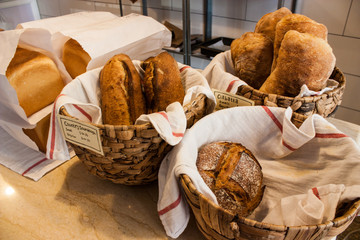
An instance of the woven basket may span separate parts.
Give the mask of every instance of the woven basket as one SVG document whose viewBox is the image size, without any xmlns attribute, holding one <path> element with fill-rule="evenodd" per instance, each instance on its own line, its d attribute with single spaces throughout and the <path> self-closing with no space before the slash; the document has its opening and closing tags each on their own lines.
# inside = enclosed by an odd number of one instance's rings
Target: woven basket
<svg viewBox="0 0 360 240">
<path fill-rule="evenodd" d="M 297 239 L 301 240 L 314 239 L 330 239 L 338 235 L 348 227 L 360 211 L 360 199 L 345 205 L 338 209 L 334 220 L 328 221 L 324 224 L 303 226 L 290 226 L 292 227 L 264 223 L 237 216 L 222 208 L 215 204 L 197 190 L 190 179 L 187 175 L 180 175 L 180 182 L 185 194 L 187 200 L 195 216 L 196 222 L 199 229 L 206 238 L 210 240 L 247 239 L 253 240 L 258 239 L 270 239 L 274 240 L 287 239 Z"/>
<path fill-rule="evenodd" d="M 333 90 L 318 96 L 302 97 L 289 97 L 273 94 L 268 94 L 255 89 L 248 85 L 243 85 L 239 87 L 236 94 L 247 98 L 254 101 L 255 105 L 262 105 L 274 107 L 281 107 L 286 108 L 290 106 L 294 112 L 308 116 L 315 113 L 320 115 L 324 117 L 328 117 L 333 113 L 337 106 L 341 104 L 343 93 L 345 89 L 345 85 L 346 81 L 344 75 L 339 68 L 335 67 L 333 72 L 330 78 L 336 80 L 339 84 L 337 88 Z"/>
<path fill-rule="evenodd" d="M 109 180 L 115 183 L 127 185 L 137 185 L 146 184 L 157 180 L 158 170 L 163 157 L 171 150 L 172 146 L 168 145 L 160 136 L 150 122 L 142 125 L 131 125 L 127 126 L 121 125 L 107 125 L 91 124 L 100 129 L 100 136 L 103 148 L 104 156 L 98 154 L 87 149 L 71 143 L 69 143 L 74 150 L 79 159 L 87 166 L 89 172 L 103 179 Z M 184 109 L 187 121 L 187 127 L 191 127 L 194 123 L 206 114 L 206 95 L 200 94 L 197 98 L 185 106 Z M 71 117 L 63 106 L 60 110 L 60 114 Z"/>
</svg>

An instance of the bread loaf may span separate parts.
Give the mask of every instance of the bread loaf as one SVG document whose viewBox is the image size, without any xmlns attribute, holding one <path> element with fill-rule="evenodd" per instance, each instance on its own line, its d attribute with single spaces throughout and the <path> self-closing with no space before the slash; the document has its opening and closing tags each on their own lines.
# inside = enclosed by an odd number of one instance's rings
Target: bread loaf
<svg viewBox="0 0 360 240">
<path fill-rule="evenodd" d="M 182 84 L 181 79 L 180 72 L 176 61 L 168 52 L 163 52 L 158 55 L 154 57 L 149 58 L 143 62 L 142 66 L 145 71 L 143 81 L 144 92 L 145 94 L 147 106 L 147 112 L 152 113 L 166 110 L 168 105 L 174 102 L 180 102 L 182 105 L 185 94 L 184 88 Z"/>
<path fill-rule="evenodd" d="M 51 58 L 39 52 L 30 50 L 20 47 L 18 47 L 13 58 L 10 63 L 6 71 L 6 76 L 9 81 L 11 86 L 15 89 L 19 100 L 19 104 L 24 110 L 27 116 L 29 116 L 52 103 L 60 93 L 64 86 L 64 82 L 56 65 Z"/>
<path fill-rule="evenodd" d="M 23 129 L 23 132 L 32 140 L 33 140 L 38 147 L 40 151 L 46 153 L 47 142 L 50 124 L 50 114 L 48 114 L 38 122 L 36 124 L 35 128 L 31 129 Z"/>
<path fill-rule="evenodd" d="M 273 59 L 273 42 L 265 34 L 259 33 L 248 32 L 243 34 L 240 38 L 234 40 L 231 44 L 231 56 L 234 64 L 235 74 L 238 77 L 249 85 L 256 89 L 259 89 L 270 73 Z"/>
<path fill-rule="evenodd" d="M 272 66 L 272 71 L 274 70 L 277 64 L 278 58 L 278 53 L 284 37 L 287 32 L 291 30 L 295 30 L 301 33 L 308 33 L 323 39 L 327 42 L 327 37 L 328 31 L 325 25 L 319 23 L 303 15 L 299 14 L 291 14 L 285 16 L 280 20 L 276 26 L 275 34 L 274 47 L 274 58 Z"/>
<path fill-rule="evenodd" d="M 256 24 L 254 32 L 258 33 L 262 33 L 269 37 L 274 43 L 275 37 L 275 31 L 277 23 L 285 16 L 293 13 L 288 9 L 286 7 L 282 7 L 282 8 L 264 15 L 260 19 Z"/>
<path fill-rule="evenodd" d="M 63 46 L 62 59 L 66 69 L 72 78 L 75 78 L 83 73 L 85 73 L 88 64 L 91 59 L 90 55 L 87 53 L 77 41 L 73 39 L 69 39 Z"/>
<path fill-rule="evenodd" d="M 334 69 L 336 60 L 331 48 L 328 43 L 324 40 L 311 34 L 297 32 L 299 31 L 291 30 L 286 33 L 279 49 L 278 60 L 276 67 L 261 87 L 260 91 L 267 93 L 277 94 L 285 96 L 294 97 L 299 94 L 302 85 L 306 84 L 309 89 L 314 91 L 318 91 L 324 88 L 329 77 Z"/>
<path fill-rule="evenodd" d="M 146 106 L 145 99 L 142 92 L 141 79 L 139 74 L 129 57 L 124 54 L 119 54 L 112 57 L 104 66 L 101 72 L 100 77 L 101 105 L 102 111 L 103 123 L 114 125 L 132 125 L 140 115 L 146 113 Z"/>
<path fill-rule="evenodd" d="M 251 152 L 239 143 L 221 142 L 215 142 L 202 146 L 199 150 L 196 164 L 201 176 L 215 195 L 220 206 L 240 216 L 247 216 L 252 213 L 254 209 L 258 206 L 262 199 L 264 188 L 262 185 L 263 177 L 260 164 L 259 163 Z"/>
</svg>

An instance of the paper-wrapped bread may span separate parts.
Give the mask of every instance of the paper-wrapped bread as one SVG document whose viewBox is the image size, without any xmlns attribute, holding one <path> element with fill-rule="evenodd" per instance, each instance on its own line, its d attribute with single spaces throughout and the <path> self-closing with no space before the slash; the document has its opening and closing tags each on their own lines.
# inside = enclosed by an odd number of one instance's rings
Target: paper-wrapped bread
<svg viewBox="0 0 360 240">
<path fill-rule="evenodd" d="M 231 56 L 234 64 L 235 74 L 238 77 L 249 85 L 256 89 L 259 89 L 270 73 L 273 59 L 273 42 L 265 34 L 259 33 L 248 32 L 243 34 L 240 38 L 234 40 L 231 45 Z"/>
<path fill-rule="evenodd" d="M 272 66 L 272 71 L 274 70 L 277 64 L 278 57 L 278 53 L 284 37 L 287 32 L 291 30 L 295 30 L 301 33 L 308 33 L 323 39 L 327 42 L 327 37 L 328 31 L 326 26 L 315 21 L 306 16 L 299 14 L 292 14 L 284 16 L 277 24 L 275 32 L 274 49 L 274 58 Z"/>
<path fill-rule="evenodd" d="M 72 38 L 65 42 L 65 43 L 63 47 L 62 58 L 62 60 L 64 64 L 66 69 L 70 75 L 73 79 L 85 72 L 88 64 L 91 59 L 90 55 L 87 53 L 77 41 Z"/>
<path fill-rule="evenodd" d="M 255 27 L 255 31 L 254 32 L 258 33 L 262 33 L 266 35 L 274 42 L 275 38 L 275 31 L 277 23 L 281 20 L 284 16 L 292 14 L 292 13 L 288 8 L 284 7 L 281 8 L 273 12 L 268 13 L 261 17 L 259 21 L 257 23 Z"/>
<path fill-rule="evenodd" d="M 324 88 L 335 66 L 335 62 L 336 60 L 331 47 L 325 40 L 308 33 L 301 33 L 294 30 L 290 30 L 285 34 L 279 50 L 278 61 L 275 69 L 271 73 L 260 89 L 262 92 L 294 97 L 298 95 L 303 84 L 306 84 L 309 89 L 314 91 L 318 91 Z"/>
<path fill-rule="evenodd" d="M 20 47 L 18 47 L 13 58 L 10 63 L 6 71 L 6 76 L 9 81 L 11 86 L 15 89 L 19 100 L 19 104 L 24 110 L 27 116 L 29 116 L 47 106 L 53 102 L 64 87 L 64 83 L 60 73 L 54 61 L 49 57 L 39 52 L 30 50 Z"/>
</svg>

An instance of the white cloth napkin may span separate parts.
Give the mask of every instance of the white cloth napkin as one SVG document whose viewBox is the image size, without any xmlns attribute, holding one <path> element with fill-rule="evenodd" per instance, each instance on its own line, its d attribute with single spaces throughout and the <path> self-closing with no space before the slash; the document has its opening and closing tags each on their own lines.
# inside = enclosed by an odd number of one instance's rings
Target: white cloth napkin
<svg viewBox="0 0 360 240">
<path fill-rule="evenodd" d="M 91 122 L 97 124 L 102 124 L 100 104 L 99 75 L 102 68 L 99 68 L 89 71 L 79 76 L 66 86 L 56 100 L 54 106 L 51 116 L 49 135 L 47 145 L 47 158 L 51 159 L 68 160 L 69 156 L 66 143 L 61 132 L 61 129 L 57 120 L 57 116 L 60 108 L 64 106 L 70 115 L 76 117 L 85 122 Z M 169 105 L 165 112 L 154 113 L 140 116 L 135 124 L 142 124 L 146 122 L 151 122 L 162 138 L 170 145 L 174 145 L 180 142 L 183 137 L 186 127 L 186 118 L 181 103 L 174 103 Z M 197 95 L 203 93 L 214 103 L 208 105 L 210 108 L 214 106 L 215 98 L 211 91 L 205 78 L 196 70 L 188 66 L 178 63 L 181 77 L 187 93 L 184 100 L 184 105 L 194 99 Z M 141 62 L 137 60 L 132 61 L 142 77 L 144 71 L 141 67 Z"/>
<path fill-rule="evenodd" d="M 168 236 L 175 238 L 179 236 L 186 227 L 189 219 L 189 209 L 185 200 L 182 196 L 178 182 L 179 174 L 188 174 L 197 189 L 214 202 L 217 202 L 214 195 L 201 178 L 196 168 L 196 161 L 198 148 L 207 143 L 218 141 L 226 141 L 239 142 L 252 151 L 261 164 L 266 188 L 262 202 L 249 218 L 259 221 L 264 221 L 272 209 L 294 209 L 299 206 L 298 202 L 302 202 L 302 214 L 311 219 L 314 214 L 319 221 L 332 218 L 339 199 L 353 199 L 360 196 L 360 152 L 359 148 L 351 138 L 341 132 L 333 125 L 318 115 L 314 115 L 308 118 L 298 130 L 290 121 L 292 109 L 275 108 L 260 106 L 253 107 L 239 107 L 221 110 L 203 118 L 187 131 L 182 141 L 177 145 L 173 149 L 162 162 L 159 173 L 159 190 L 158 213 Z M 289 225 L 298 223 L 299 215 L 294 213 L 276 221 Z M 319 203 L 308 191 L 317 188 L 320 198 L 326 201 Z M 314 204 L 322 205 L 321 213 L 312 212 L 310 207 Z M 325 198 L 326 192 L 331 192 L 334 185 L 339 185 L 333 196 Z M 275 217 L 268 217 L 269 221 L 282 216 L 274 212 Z"/>
</svg>

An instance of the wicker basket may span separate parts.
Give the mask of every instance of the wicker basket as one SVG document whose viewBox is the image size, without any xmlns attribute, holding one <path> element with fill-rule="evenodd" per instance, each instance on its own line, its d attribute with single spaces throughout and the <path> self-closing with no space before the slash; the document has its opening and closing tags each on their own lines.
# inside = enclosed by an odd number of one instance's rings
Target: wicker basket
<svg viewBox="0 0 360 240">
<path fill-rule="evenodd" d="M 335 68 L 330 78 L 336 80 L 339 84 L 337 88 L 333 90 L 318 96 L 302 97 L 301 98 L 295 97 L 289 97 L 273 94 L 268 94 L 255 89 L 248 85 L 243 85 L 239 87 L 236 94 L 247 98 L 254 101 L 255 105 L 262 105 L 276 107 L 281 107 L 286 108 L 290 106 L 294 112 L 308 116 L 316 113 L 324 117 L 328 117 L 333 113 L 337 106 L 341 104 L 343 93 L 345 89 L 345 85 L 346 81 L 344 75 L 339 68 L 335 67 Z"/>
<path fill-rule="evenodd" d="M 245 239 L 255 240 L 256 239 L 271 239 L 275 240 L 282 239 L 299 239 L 303 240 L 312 239 L 330 239 L 338 235 L 348 227 L 360 211 L 360 198 L 338 209 L 335 219 L 319 225 L 297 226 L 283 226 L 264 223 L 241 217 L 236 216 L 215 204 L 197 190 L 190 179 L 187 175 L 180 175 L 180 182 L 185 194 L 187 200 L 194 214 L 198 228 L 207 239 L 212 240 Z"/>
<path fill-rule="evenodd" d="M 116 183 L 127 185 L 137 185 L 146 184 L 157 180 L 158 170 L 163 157 L 173 148 L 163 140 L 150 122 L 142 125 L 132 125 L 128 126 L 120 125 L 116 126 L 112 125 L 106 125 L 92 124 L 100 129 L 100 133 L 104 156 L 98 154 L 87 149 L 71 143 L 69 143 L 74 150 L 79 159 L 87 166 L 89 172 L 103 179 L 106 179 Z M 187 121 L 187 127 L 191 127 L 194 123 L 206 114 L 206 95 L 200 94 L 197 98 L 185 106 L 184 109 Z M 63 106 L 60 110 L 60 114 L 71 117 Z"/>
</svg>

